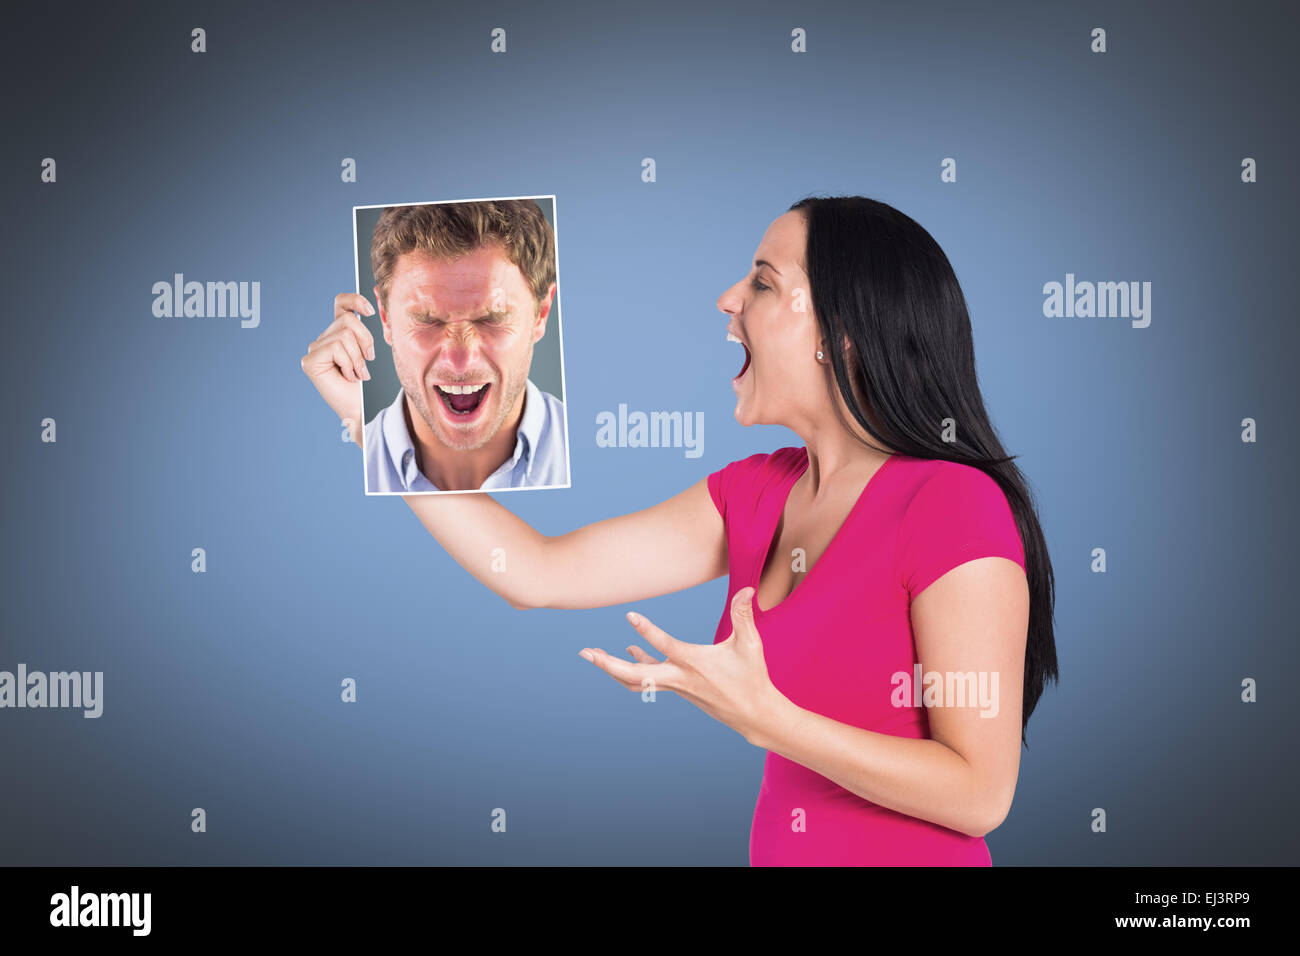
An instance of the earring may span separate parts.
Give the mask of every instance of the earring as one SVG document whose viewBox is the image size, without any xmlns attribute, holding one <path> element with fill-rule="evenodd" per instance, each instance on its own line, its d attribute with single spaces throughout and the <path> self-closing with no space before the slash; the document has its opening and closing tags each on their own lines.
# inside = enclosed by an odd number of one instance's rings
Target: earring
<svg viewBox="0 0 1300 956">
<path fill-rule="evenodd" d="M 823 359 L 823 352 L 819 349 L 816 354 L 817 354 L 817 358 L 819 361 Z"/>
</svg>

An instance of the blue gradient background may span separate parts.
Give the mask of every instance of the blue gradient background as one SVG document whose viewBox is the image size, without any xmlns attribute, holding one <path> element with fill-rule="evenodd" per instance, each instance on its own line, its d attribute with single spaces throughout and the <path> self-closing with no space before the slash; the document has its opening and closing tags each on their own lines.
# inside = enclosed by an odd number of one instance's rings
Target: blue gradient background
<svg viewBox="0 0 1300 956">
<path fill-rule="evenodd" d="M 1278 864 L 1296 862 L 1294 551 L 1297 538 L 1295 402 L 1295 32 L 1290 3 L 1094 3 L 1075 7 L 1025 2 L 880 4 L 592 5 L 156 5 L 15 10 L 6 62 L 5 264 L 8 287 L 2 668 L 104 670 L 104 716 L 54 710 L 0 711 L 0 862 L 12 864 L 743 864 L 764 754 L 671 693 L 649 707 L 576 656 L 580 647 L 629 644 L 624 606 L 577 612 L 512 610 L 453 563 L 399 500 L 362 497 L 358 454 L 299 368 L 300 356 L 329 321 L 333 294 L 354 287 L 350 208 L 397 198 L 557 195 L 573 488 L 499 499 L 545 534 L 648 506 L 745 454 L 798 443 L 790 431 L 737 426 L 729 380 L 741 362 L 714 301 L 742 276 L 766 225 L 805 193 L 862 193 L 896 205 L 928 228 L 950 256 L 969 301 L 989 413 L 1036 489 L 1058 580 L 1057 637 L 1063 678 L 1034 713 L 1012 814 L 988 839 L 994 864 Z M 1153 282 L 1153 323 L 1043 318 L 1041 286 L 1065 277 Z M 178 272 L 197 280 L 262 282 L 262 321 L 153 318 L 151 285 Z M 705 412 L 705 451 L 597 448 L 595 416 L 623 402 L 633 409 Z M 636 607 L 683 640 L 709 641 L 726 591 L 723 580 Z M 1260 702 L 1239 703 L 1241 677 L 1259 679 Z M 1241 157 L 1259 160 L 1260 183 L 1239 182 Z M 1110 53 L 1089 53 L 1092 27 L 1108 29 Z M 508 54 L 489 54 L 490 29 L 508 29 Z M 792 27 L 808 29 L 808 54 L 788 51 Z M 1107 808 L 1109 833 L 1089 832 L 1091 808 Z M 342 157 L 358 159 L 359 183 L 340 183 Z M 58 159 L 58 184 L 38 181 L 43 157 Z M 940 159 L 958 159 L 958 183 L 939 182 Z M 1090 550 L 1107 549 L 1109 573 L 1089 573 Z M 194 25 L 207 28 L 208 53 L 188 52 Z M 358 703 L 339 703 L 343 677 L 358 679 Z M 207 809 L 208 833 L 190 832 L 191 808 Z M 1238 438 L 1246 416 L 1260 422 L 1257 445 Z M 40 443 L 44 417 L 58 420 L 58 444 Z M 207 574 L 190 573 L 193 547 L 207 549 Z M 508 810 L 508 833 L 489 831 L 494 807 Z M 644 156 L 657 159 L 657 183 L 639 179 Z"/>
</svg>

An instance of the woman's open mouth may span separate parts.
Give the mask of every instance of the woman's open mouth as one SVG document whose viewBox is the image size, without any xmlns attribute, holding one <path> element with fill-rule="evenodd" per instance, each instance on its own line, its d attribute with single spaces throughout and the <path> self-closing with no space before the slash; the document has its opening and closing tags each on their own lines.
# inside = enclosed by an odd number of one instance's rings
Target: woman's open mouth
<svg viewBox="0 0 1300 956">
<path fill-rule="evenodd" d="M 747 346 L 743 341 L 733 334 L 729 332 L 727 337 L 728 341 L 735 342 L 742 345 L 745 352 L 744 364 L 741 369 L 733 379 L 733 383 L 737 381 L 744 376 L 750 365 L 751 359 L 751 355 Z"/>
<path fill-rule="evenodd" d="M 472 417 L 483 405 L 491 387 L 490 383 L 476 385 L 457 385 L 435 386 L 435 390 L 443 405 L 452 417 L 461 418 Z"/>
</svg>

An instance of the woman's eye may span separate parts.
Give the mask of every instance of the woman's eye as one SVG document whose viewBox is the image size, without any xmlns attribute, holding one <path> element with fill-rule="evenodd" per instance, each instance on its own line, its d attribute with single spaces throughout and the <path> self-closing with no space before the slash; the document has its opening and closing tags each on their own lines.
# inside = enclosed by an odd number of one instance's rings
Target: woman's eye
<svg viewBox="0 0 1300 956">
<path fill-rule="evenodd" d="M 756 291 L 765 291 L 770 290 L 768 286 L 759 281 L 758 277 L 754 277 L 751 282 L 751 286 Z"/>
</svg>

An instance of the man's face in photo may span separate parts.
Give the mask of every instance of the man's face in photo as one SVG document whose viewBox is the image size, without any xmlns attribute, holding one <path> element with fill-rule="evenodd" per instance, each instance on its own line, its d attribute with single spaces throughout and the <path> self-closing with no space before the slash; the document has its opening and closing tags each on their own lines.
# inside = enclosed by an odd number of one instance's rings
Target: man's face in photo
<svg viewBox="0 0 1300 956">
<path fill-rule="evenodd" d="M 543 336 L 554 293 L 553 284 L 539 305 L 520 271 L 497 245 L 487 245 L 455 259 L 434 258 L 423 252 L 405 252 L 394 264 L 386 306 L 380 305 L 384 336 L 392 348 L 396 374 L 408 398 L 437 440 L 450 449 L 469 451 L 483 447 L 504 426 L 526 386 L 535 342 Z"/>
</svg>

